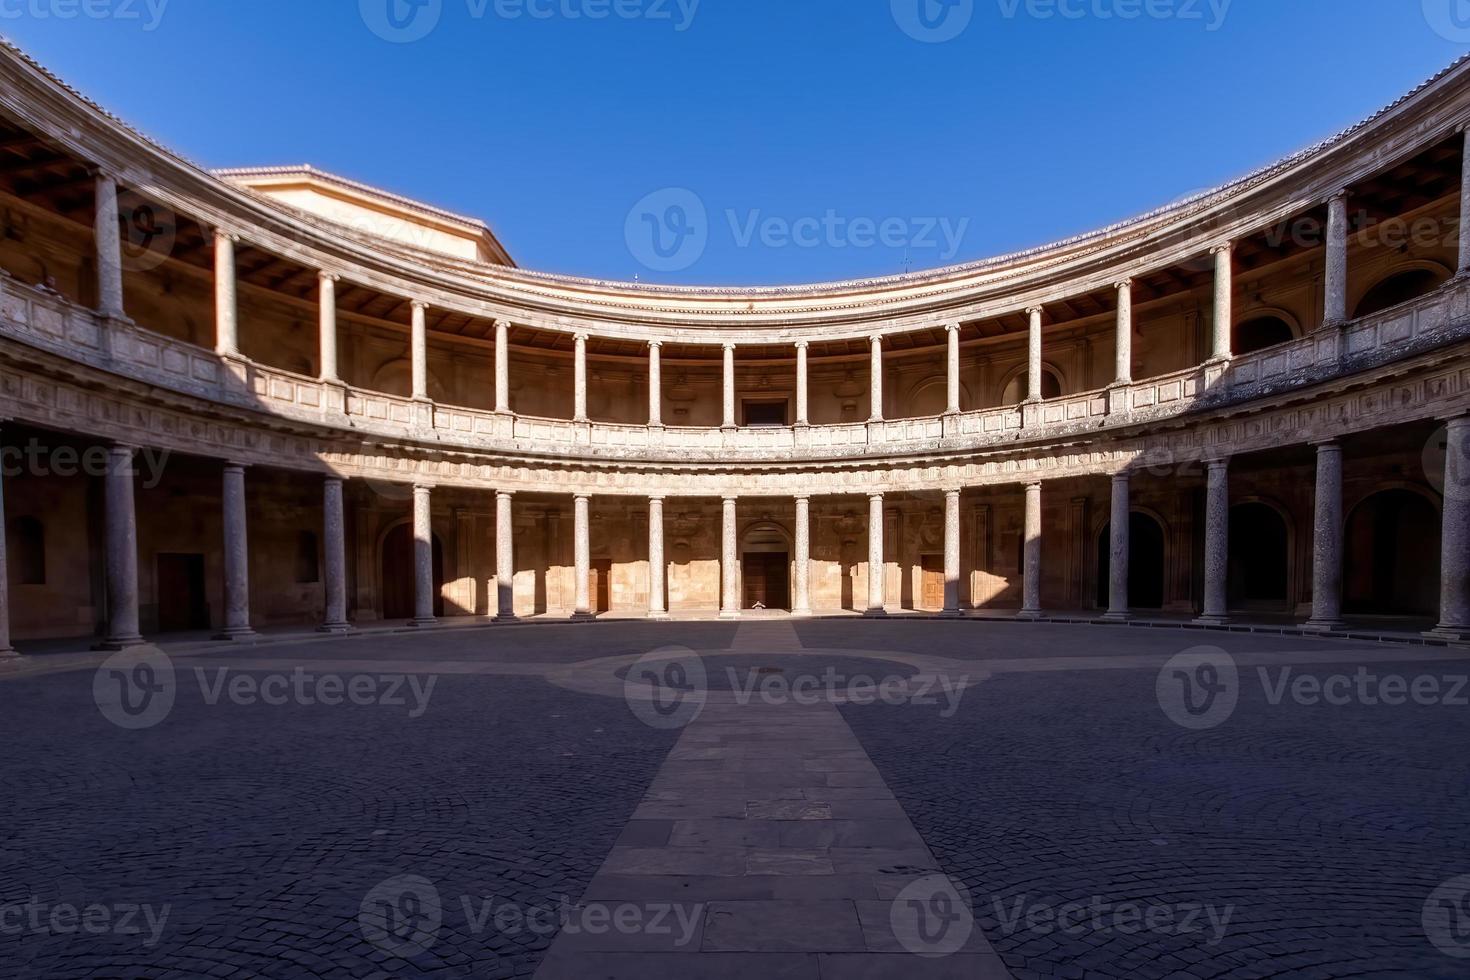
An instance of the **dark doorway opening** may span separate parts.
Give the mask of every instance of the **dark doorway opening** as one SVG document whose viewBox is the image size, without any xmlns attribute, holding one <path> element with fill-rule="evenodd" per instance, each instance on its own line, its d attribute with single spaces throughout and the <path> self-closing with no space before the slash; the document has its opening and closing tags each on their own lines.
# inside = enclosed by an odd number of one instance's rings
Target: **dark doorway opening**
<svg viewBox="0 0 1470 980">
<path fill-rule="evenodd" d="M 381 564 L 382 613 L 383 619 L 412 619 L 415 614 L 415 586 L 414 539 L 411 525 L 404 523 L 392 529 L 383 542 Z M 432 562 L 434 590 L 434 616 L 443 616 L 443 563 L 441 543 L 437 535 L 432 535 Z"/>
<path fill-rule="evenodd" d="M 1251 319 L 1237 325 L 1234 330 L 1232 351 L 1240 356 L 1293 340 L 1295 335 L 1290 325 L 1277 316 L 1264 316 Z"/>
<path fill-rule="evenodd" d="M 612 559 L 592 559 L 590 566 L 589 596 L 592 604 L 592 612 L 599 614 L 609 612 L 611 608 L 610 598 L 611 590 Z"/>
<path fill-rule="evenodd" d="M 1227 567 L 1227 586 L 1228 604 L 1231 608 L 1284 610 L 1288 604 L 1289 536 L 1285 520 L 1275 509 L 1265 503 L 1249 502 L 1231 508 L 1229 516 L 1229 553 Z"/>
<path fill-rule="evenodd" d="M 1356 506 L 1347 521 L 1344 590 L 1344 610 L 1351 613 L 1434 617 L 1438 610 L 1439 588 L 1440 517 L 1433 505 L 1422 495 L 1403 489 L 1390 489 L 1372 495 Z"/>
<path fill-rule="evenodd" d="M 1427 269 L 1413 269 L 1391 275 L 1372 287 L 1359 302 L 1354 313 L 1354 318 L 1369 316 L 1431 292 L 1446 281 L 1446 275 Z"/>
<path fill-rule="evenodd" d="M 780 427 L 788 425 L 788 403 L 784 400 L 778 401 L 742 401 L 743 415 L 742 424 L 746 427 Z"/>
<path fill-rule="evenodd" d="M 743 608 L 790 609 L 789 576 L 789 555 L 783 552 L 745 553 L 742 562 L 742 573 L 744 597 Z"/>
<path fill-rule="evenodd" d="M 158 598 L 158 628 L 160 632 L 178 632 L 206 630 L 211 627 L 209 607 L 205 587 L 205 557 L 201 554 L 158 554 L 156 558 Z"/>
<path fill-rule="evenodd" d="M 1160 611 L 1164 604 L 1164 533 L 1158 522 L 1146 514 L 1134 511 L 1130 518 L 1129 573 L 1129 608 Z M 1110 525 L 1104 525 L 1098 539 L 1097 603 L 1099 608 L 1108 609 L 1111 562 Z"/>
</svg>

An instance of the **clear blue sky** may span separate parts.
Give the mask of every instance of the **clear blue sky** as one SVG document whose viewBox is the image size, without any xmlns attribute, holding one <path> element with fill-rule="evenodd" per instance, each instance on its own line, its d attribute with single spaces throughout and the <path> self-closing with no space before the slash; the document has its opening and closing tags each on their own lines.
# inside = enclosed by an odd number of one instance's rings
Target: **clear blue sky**
<svg viewBox="0 0 1470 980">
<path fill-rule="evenodd" d="M 1147 210 L 1254 169 L 1365 117 L 1470 49 L 1470 2 L 1438 0 L 699 0 L 634 0 L 0 0 L 0 31 L 98 102 L 191 159 L 210 167 L 305 162 L 488 221 L 522 267 L 590 276 L 708 284 L 790 283 L 887 274 L 966 260 L 1045 243 Z M 667 210 L 690 197 L 654 196 L 646 219 L 634 206 L 664 188 L 686 188 L 705 213 L 696 247 L 662 262 L 646 237 L 693 227 L 697 213 Z M 432 26 L 420 40 L 391 44 L 378 33 L 401 37 Z"/>
</svg>

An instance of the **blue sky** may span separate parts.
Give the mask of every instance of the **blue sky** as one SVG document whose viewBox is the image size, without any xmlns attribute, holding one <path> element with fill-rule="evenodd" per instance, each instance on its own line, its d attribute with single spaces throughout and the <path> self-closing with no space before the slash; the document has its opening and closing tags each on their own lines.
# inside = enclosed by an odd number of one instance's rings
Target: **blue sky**
<svg viewBox="0 0 1470 980">
<path fill-rule="evenodd" d="M 233 0 L 0 0 L 0 31 L 98 102 L 189 158 L 210 167 L 305 162 L 486 220 L 524 267 L 598 277 L 706 284 L 794 283 L 879 275 L 970 260 L 1052 241 L 1147 210 L 1254 169 L 1365 117 L 1470 49 L 1470 1 L 1441 0 Z"/>
</svg>

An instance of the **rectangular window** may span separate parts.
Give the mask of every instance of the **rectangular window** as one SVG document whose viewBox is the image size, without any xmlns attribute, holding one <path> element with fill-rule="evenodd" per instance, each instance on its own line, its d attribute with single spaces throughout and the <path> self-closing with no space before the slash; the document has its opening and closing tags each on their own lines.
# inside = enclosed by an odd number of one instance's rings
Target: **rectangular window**
<svg viewBox="0 0 1470 980">
<path fill-rule="evenodd" d="M 779 427 L 788 425 L 787 403 L 784 399 L 779 401 L 746 401 L 742 402 L 743 412 L 743 425 L 747 427 Z"/>
</svg>

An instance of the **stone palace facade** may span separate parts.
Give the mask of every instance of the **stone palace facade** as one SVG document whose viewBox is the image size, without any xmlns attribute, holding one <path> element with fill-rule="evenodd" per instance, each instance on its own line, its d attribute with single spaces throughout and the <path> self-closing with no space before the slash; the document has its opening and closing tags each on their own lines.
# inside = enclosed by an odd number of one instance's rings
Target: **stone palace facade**
<svg viewBox="0 0 1470 980">
<path fill-rule="evenodd" d="M 432 626 L 450 617 L 739 616 L 755 609 L 818 613 L 1153 617 L 1220 623 L 1265 620 L 1333 632 L 1355 617 L 1380 618 L 1451 641 L 1470 639 L 1470 241 L 1459 229 L 1470 204 L 1470 61 L 1461 61 L 1359 126 L 1225 187 L 1110 228 L 1025 253 L 926 272 L 809 287 L 716 290 L 598 281 L 519 270 L 485 224 L 304 167 L 209 173 L 150 141 L 8 46 L 0 51 L 0 413 L 5 525 L 0 650 L 35 639 L 90 636 L 113 648 L 192 629 L 232 638 L 292 623 L 341 632 L 374 620 Z"/>
</svg>

